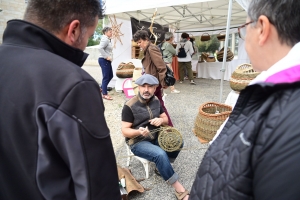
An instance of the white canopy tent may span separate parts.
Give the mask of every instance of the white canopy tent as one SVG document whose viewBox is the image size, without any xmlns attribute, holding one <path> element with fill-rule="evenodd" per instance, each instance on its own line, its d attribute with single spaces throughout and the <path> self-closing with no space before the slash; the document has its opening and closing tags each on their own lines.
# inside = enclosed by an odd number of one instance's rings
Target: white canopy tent
<svg viewBox="0 0 300 200">
<path fill-rule="evenodd" d="M 226 30 L 226 38 L 228 38 L 230 32 L 235 32 L 237 27 L 245 22 L 247 15 L 245 11 L 247 8 L 251 0 L 185 0 L 183 5 L 181 0 L 153 0 L 149 1 L 133 0 L 117 0 L 109 1 L 106 1 L 106 15 L 115 15 L 116 18 L 124 20 L 129 20 L 131 16 L 142 21 L 151 21 L 155 8 L 157 8 L 157 12 L 155 20 L 155 23 L 168 27 L 176 32 L 193 32 L 193 36 L 201 34 L 200 32 L 207 32 L 211 34 L 219 33 L 222 30 Z M 222 66 L 222 74 L 220 88 L 220 102 L 222 97 L 223 87 L 223 83 L 226 59 L 225 59 Z M 224 49 L 227 49 L 228 45 L 228 40 L 225 40 Z M 224 59 L 227 56 L 227 51 L 224 51 Z M 236 28 L 231 30 L 230 28 Z"/>
</svg>

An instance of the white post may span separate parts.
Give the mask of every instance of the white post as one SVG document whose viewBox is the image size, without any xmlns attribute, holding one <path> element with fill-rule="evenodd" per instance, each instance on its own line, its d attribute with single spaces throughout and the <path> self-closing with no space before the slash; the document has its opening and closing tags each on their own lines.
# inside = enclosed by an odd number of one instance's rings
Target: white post
<svg viewBox="0 0 300 200">
<path fill-rule="evenodd" d="M 227 54 L 228 43 L 229 31 L 231 18 L 232 6 L 232 1 L 234 0 L 229 0 L 228 13 L 227 23 L 226 32 L 224 48 L 223 60 L 222 67 L 220 71 L 221 71 L 221 76 L 220 91 L 219 102 L 222 103 L 221 101 L 222 101 L 223 86 L 224 78 L 225 67 Z"/>
</svg>

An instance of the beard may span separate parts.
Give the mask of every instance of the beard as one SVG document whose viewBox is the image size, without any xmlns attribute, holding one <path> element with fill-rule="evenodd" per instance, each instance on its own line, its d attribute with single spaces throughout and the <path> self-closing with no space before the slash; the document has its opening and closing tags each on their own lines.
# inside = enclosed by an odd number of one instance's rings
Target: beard
<svg viewBox="0 0 300 200">
<path fill-rule="evenodd" d="M 149 92 L 145 92 L 140 96 L 144 97 L 142 98 L 146 100 L 151 98 L 154 94 L 150 94 Z"/>
</svg>

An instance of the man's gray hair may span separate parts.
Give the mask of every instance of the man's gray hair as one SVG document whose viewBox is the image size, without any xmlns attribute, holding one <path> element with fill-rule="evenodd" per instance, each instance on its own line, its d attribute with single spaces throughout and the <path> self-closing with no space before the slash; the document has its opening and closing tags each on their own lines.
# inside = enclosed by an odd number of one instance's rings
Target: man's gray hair
<svg viewBox="0 0 300 200">
<path fill-rule="evenodd" d="M 284 43 L 290 46 L 293 46 L 300 41 L 300 0 L 252 0 L 249 6 L 248 15 L 250 19 L 256 22 L 261 15 L 263 15 L 267 17 L 272 25 L 274 25 L 276 29 L 281 43 Z M 256 24 L 252 24 L 253 27 Z"/>
<path fill-rule="evenodd" d="M 94 25 L 95 23 L 96 17 L 103 18 L 103 6 L 102 0 L 29 0 L 24 16 L 24 20 L 28 21 L 37 25 L 52 33 L 58 33 L 70 23 L 74 20 L 79 20 L 81 30 L 83 30 Z"/>
<path fill-rule="evenodd" d="M 102 30 L 103 35 L 104 34 L 109 31 L 113 29 L 110 27 L 104 27 Z"/>
<path fill-rule="evenodd" d="M 174 37 L 173 33 L 171 32 L 166 32 L 165 35 L 165 40 L 167 41 L 171 39 L 173 37 Z"/>
</svg>

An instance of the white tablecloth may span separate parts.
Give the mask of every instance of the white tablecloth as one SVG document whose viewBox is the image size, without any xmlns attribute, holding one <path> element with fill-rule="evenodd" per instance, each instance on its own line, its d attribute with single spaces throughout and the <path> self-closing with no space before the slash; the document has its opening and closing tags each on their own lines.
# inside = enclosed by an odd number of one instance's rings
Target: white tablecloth
<svg viewBox="0 0 300 200">
<path fill-rule="evenodd" d="M 222 69 L 222 62 L 205 62 L 201 63 L 197 63 L 196 69 L 197 73 L 197 78 L 206 78 L 217 79 L 221 79 L 222 74 L 220 70 Z M 229 81 L 231 76 L 231 75 L 236 68 L 237 67 L 241 64 L 245 63 L 249 63 L 249 61 L 247 60 L 241 60 L 238 59 L 227 62 L 225 64 L 224 80 L 225 80 Z"/>
</svg>

